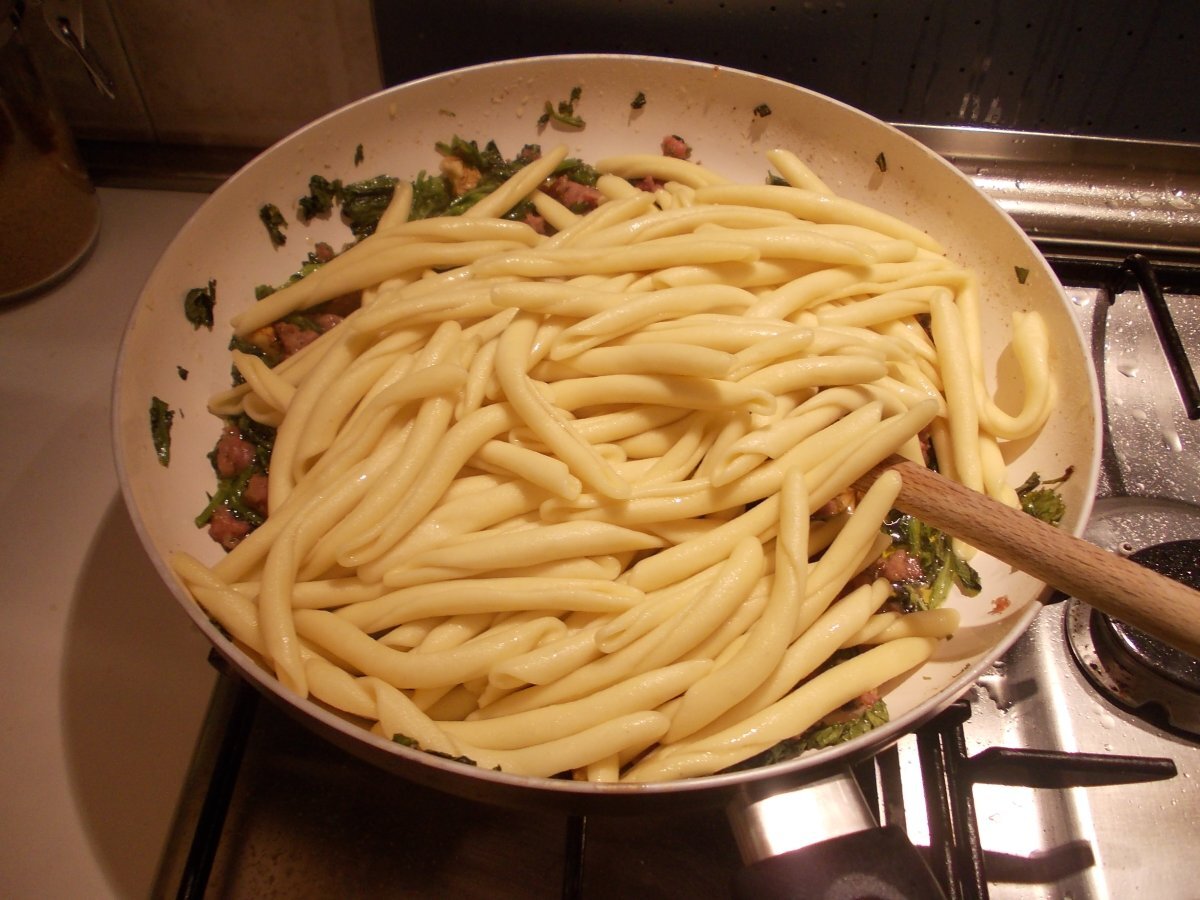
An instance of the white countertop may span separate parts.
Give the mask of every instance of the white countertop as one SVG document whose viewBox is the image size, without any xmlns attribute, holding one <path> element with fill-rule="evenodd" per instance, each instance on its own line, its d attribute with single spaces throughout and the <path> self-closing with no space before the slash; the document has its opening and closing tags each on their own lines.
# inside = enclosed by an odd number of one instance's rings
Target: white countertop
<svg viewBox="0 0 1200 900">
<path fill-rule="evenodd" d="M 159 255 L 206 195 L 160 191 L 101 189 L 102 227 L 94 252 L 66 282 L 35 300 L 0 308 L 0 392 L 5 422 L 0 437 L 0 504 L 7 527 L 0 545 L 0 608 L 4 625 L 0 663 L 0 705 L 0 892 L 9 897 L 147 897 L 215 676 L 207 661 L 207 643 L 158 578 L 135 533 L 119 491 L 111 449 L 110 388 L 118 347 L 128 314 Z"/>
</svg>

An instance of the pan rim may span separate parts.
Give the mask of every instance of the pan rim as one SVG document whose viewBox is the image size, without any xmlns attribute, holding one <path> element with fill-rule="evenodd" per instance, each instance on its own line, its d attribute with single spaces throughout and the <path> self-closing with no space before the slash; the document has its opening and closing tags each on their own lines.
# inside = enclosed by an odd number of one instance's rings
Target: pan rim
<svg viewBox="0 0 1200 900">
<path fill-rule="evenodd" d="M 960 697 L 981 675 L 1020 638 L 1041 607 L 1038 598 L 1025 605 L 1004 637 L 974 663 L 967 663 L 947 687 L 884 726 L 853 741 L 758 769 L 646 784 L 606 784 L 531 777 L 475 768 L 400 745 L 371 733 L 313 701 L 292 696 L 244 650 L 227 639 L 178 583 L 142 516 L 127 455 L 130 449 L 122 439 L 124 418 L 132 413 L 126 406 L 133 401 L 123 381 L 132 347 L 128 338 L 144 305 L 140 299 L 129 315 L 114 374 L 112 420 L 116 466 L 122 494 L 139 537 L 160 576 L 213 646 L 261 691 L 370 751 L 372 756 L 388 757 L 455 776 L 465 775 L 501 786 L 552 792 L 578 799 L 670 795 L 709 791 L 723 795 L 752 782 L 791 779 L 845 765 L 850 761 L 872 755 L 901 737 Z M 683 59 L 640 54 L 574 53 L 522 57 L 468 66 L 424 77 L 376 92 L 314 120 L 263 151 L 214 192 L 206 204 L 216 201 L 235 181 L 285 143 L 296 140 L 359 107 L 422 85 L 477 73 L 574 62 L 605 62 L 679 66 L 712 70 L 771 83 L 869 120 L 963 181 L 970 180 L 942 158 L 899 129 L 842 102 L 797 85 L 746 70 Z M 1089 368 L 1089 397 L 1093 428 L 1091 457 L 1076 464 L 1079 476 L 1091 487 L 1074 513 L 1072 531 L 1080 535 L 1088 518 L 1099 468 L 1101 421 L 1095 373 Z M 1031 255 L 1051 278 L 1063 304 L 1068 302 L 1047 264 L 1034 245 L 1002 209 L 970 185 L 1031 249 Z M 1075 340 L 1082 346 L 1082 334 L 1076 324 Z"/>
</svg>

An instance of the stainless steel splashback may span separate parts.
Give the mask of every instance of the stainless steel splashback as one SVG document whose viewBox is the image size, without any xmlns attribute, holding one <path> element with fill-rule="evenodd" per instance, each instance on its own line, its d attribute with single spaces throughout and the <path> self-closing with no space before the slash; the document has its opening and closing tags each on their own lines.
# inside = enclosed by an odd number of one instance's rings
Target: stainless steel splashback
<svg viewBox="0 0 1200 900">
<path fill-rule="evenodd" d="M 374 9 L 385 84 L 394 84 L 450 68 L 504 58 L 568 52 L 618 52 L 676 56 L 757 71 L 821 92 L 888 120 L 930 125 L 977 125 L 1014 130 L 1181 141 L 1200 141 L 1200 103 L 1196 103 L 1194 49 L 1200 41 L 1200 4 L 1170 0 L 954 0 L 806 0 L 799 2 L 748 0 L 477 0 L 470 4 L 405 4 L 377 0 Z"/>
</svg>

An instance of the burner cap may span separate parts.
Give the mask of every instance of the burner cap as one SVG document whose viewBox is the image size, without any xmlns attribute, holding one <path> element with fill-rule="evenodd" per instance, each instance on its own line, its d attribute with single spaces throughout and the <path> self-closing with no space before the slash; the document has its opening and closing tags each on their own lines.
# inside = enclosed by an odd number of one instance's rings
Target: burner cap
<svg viewBox="0 0 1200 900">
<path fill-rule="evenodd" d="M 1101 614 L 1100 618 L 1119 648 L 1127 653 L 1150 670 L 1188 690 L 1200 693 L 1200 659 L 1175 649 L 1155 638 L 1123 622 Z M 1200 540 L 1178 540 L 1143 548 L 1133 553 L 1129 559 L 1200 591 Z"/>
<path fill-rule="evenodd" d="M 1106 616 L 1074 597 L 1066 603 L 1064 622 L 1068 646 L 1083 673 L 1104 696 L 1154 724 L 1163 725 L 1191 735 L 1200 735 L 1200 659 L 1185 654 L 1125 623 Z M 1161 498 L 1113 497 L 1097 500 L 1085 533 L 1087 540 L 1200 590 L 1200 506 Z"/>
</svg>

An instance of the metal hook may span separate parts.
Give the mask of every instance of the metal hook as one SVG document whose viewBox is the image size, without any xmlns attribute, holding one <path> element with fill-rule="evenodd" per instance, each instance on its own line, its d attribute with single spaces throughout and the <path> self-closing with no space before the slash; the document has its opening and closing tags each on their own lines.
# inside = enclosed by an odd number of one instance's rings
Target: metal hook
<svg viewBox="0 0 1200 900">
<path fill-rule="evenodd" d="M 83 29 L 82 12 L 78 0 L 42 0 L 43 16 L 52 33 L 65 45 L 74 51 L 84 66 L 92 82 L 103 95 L 110 99 L 116 99 L 115 84 L 93 51 L 87 47 Z"/>
</svg>

